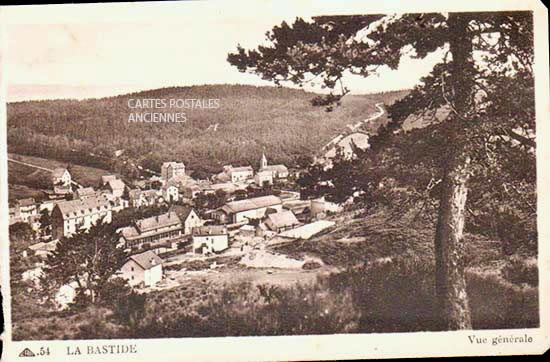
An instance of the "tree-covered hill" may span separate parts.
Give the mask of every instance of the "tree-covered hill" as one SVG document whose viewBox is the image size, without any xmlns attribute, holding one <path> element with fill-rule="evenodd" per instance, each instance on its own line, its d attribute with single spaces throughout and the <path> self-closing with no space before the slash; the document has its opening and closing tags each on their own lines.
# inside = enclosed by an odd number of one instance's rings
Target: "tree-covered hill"
<svg viewBox="0 0 550 362">
<path fill-rule="evenodd" d="M 169 160 L 184 161 L 190 168 L 215 171 L 225 164 L 256 164 L 262 152 L 266 152 L 271 162 L 282 162 L 292 165 L 299 156 L 311 156 L 330 139 L 345 129 L 347 125 L 363 120 L 376 111 L 375 104 L 379 102 L 390 103 L 404 95 L 404 91 L 366 95 L 349 96 L 343 100 L 343 107 L 336 107 L 329 113 L 324 108 L 312 106 L 311 101 L 317 94 L 295 89 L 238 85 L 205 85 L 199 86 L 165 88 L 100 99 L 27 101 L 8 104 L 8 142 L 9 152 L 36 156 L 110 169 L 116 168 L 114 154 L 116 150 L 124 150 L 125 155 L 153 169 L 158 168 L 161 162 Z M 148 112 L 171 113 L 185 113 L 186 123 L 143 123 L 129 121 L 131 114 Z M 219 99 L 217 108 L 169 108 L 169 99 Z M 148 99 L 162 99 L 167 103 L 166 107 L 132 108 L 136 103 Z"/>
</svg>

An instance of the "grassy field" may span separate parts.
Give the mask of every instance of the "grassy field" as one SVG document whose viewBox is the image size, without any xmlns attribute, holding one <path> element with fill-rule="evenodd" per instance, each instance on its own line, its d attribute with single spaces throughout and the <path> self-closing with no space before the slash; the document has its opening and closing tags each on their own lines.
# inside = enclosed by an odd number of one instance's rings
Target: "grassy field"
<svg viewBox="0 0 550 362">
<path fill-rule="evenodd" d="M 79 165 L 71 164 L 70 167 L 73 180 L 85 186 L 92 186 L 97 187 L 101 181 L 101 176 L 112 174 L 107 170 Z M 39 174 L 49 176 L 49 172 L 38 170 L 34 168 L 11 162 L 9 162 L 8 169 L 8 175 L 10 184 L 17 184 L 18 181 L 26 177 L 38 177 Z M 61 168 L 65 168 L 70 165 L 66 162 L 50 159 L 24 155 L 8 153 L 8 157 L 15 160 L 42 167 L 49 169 Z"/>
<path fill-rule="evenodd" d="M 47 197 L 43 190 L 38 189 L 30 187 L 25 185 L 15 184 L 10 183 L 8 186 L 8 200 L 11 205 L 17 200 L 25 198 L 33 198 L 37 200 L 45 199 Z"/>
</svg>

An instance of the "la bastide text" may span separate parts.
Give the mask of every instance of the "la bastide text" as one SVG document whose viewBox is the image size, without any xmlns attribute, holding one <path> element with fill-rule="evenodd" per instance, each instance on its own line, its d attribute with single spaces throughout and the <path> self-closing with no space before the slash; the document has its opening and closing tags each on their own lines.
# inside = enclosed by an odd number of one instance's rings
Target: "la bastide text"
<svg viewBox="0 0 550 362">
<path fill-rule="evenodd" d="M 67 346 L 66 351 L 67 355 L 76 356 L 85 354 L 88 355 L 94 355 L 117 354 L 133 354 L 137 353 L 137 344 L 103 344 L 101 345 L 73 346 Z"/>
</svg>

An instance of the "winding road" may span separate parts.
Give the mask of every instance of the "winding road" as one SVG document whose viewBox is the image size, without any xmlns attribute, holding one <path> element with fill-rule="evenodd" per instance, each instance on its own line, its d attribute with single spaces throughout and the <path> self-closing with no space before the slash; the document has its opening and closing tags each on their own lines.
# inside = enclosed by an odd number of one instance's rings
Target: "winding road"
<svg viewBox="0 0 550 362">
<path fill-rule="evenodd" d="M 335 137 L 322 148 L 319 153 L 321 155 L 314 158 L 316 163 L 326 164 L 330 159 L 334 157 L 336 153 L 336 149 L 339 147 L 350 147 L 349 143 L 354 135 L 361 135 L 368 140 L 368 135 L 357 131 L 362 127 L 368 123 L 381 117 L 386 113 L 383 107 L 383 103 L 374 104 L 379 111 L 368 118 L 361 121 L 353 125 L 348 125 L 349 131 L 343 132 Z"/>
</svg>

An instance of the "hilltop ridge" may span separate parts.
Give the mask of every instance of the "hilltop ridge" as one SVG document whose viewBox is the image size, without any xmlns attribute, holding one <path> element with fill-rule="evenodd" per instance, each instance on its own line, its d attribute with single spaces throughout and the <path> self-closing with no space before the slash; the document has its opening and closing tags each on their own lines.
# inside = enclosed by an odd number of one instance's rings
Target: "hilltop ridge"
<svg viewBox="0 0 550 362">
<path fill-rule="evenodd" d="M 255 164 L 264 151 L 273 162 L 292 164 L 301 156 L 311 157 L 321 147 L 347 126 L 365 118 L 376 111 L 375 103 L 390 103 L 404 95 L 406 91 L 389 92 L 369 95 L 347 95 L 340 106 L 328 113 L 324 108 L 311 106 L 311 100 L 316 94 L 297 89 L 240 85 L 203 85 L 199 86 L 161 88 L 96 99 L 25 101 L 7 104 L 9 152 L 30 155 L 91 166 L 111 168 L 112 156 L 116 150 L 124 150 L 125 155 L 152 169 L 157 169 L 162 161 L 171 160 L 183 161 L 194 169 L 201 169 L 212 172 L 229 163 L 238 165 Z M 168 108 L 149 107 L 131 108 L 127 102 L 132 99 L 216 99 L 219 104 L 217 108 Z M 137 123 L 129 121 L 130 114 L 138 112 L 185 112 L 185 123 Z"/>
</svg>

